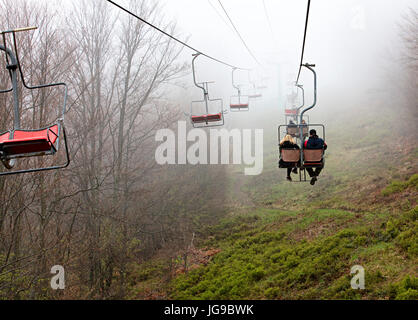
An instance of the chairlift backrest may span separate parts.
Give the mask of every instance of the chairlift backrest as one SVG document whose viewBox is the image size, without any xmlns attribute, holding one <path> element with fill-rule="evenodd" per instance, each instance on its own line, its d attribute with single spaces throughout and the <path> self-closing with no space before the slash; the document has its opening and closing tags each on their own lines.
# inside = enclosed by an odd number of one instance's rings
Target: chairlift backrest
<svg viewBox="0 0 418 320">
<path fill-rule="evenodd" d="M 196 128 L 218 126 L 224 126 L 224 120 L 223 99 L 212 99 L 209 97 L 208 86 L 209 83 L 215 83 L 213 82 L 202 82 L 198 83 L 196 80 L 195 69 L 194 63 L 196 59 L 201 53 L 197 53 L 192 55 L 193 57 L 192 61 L 193 81 L 196 87 L 203 91 L 203 100 L 191 101 L 191 107 L 190 118 L 192 126 Z M 195 114 L 194 106 L 200 104 L 204 104 L 204 113 Z M 210 110 L 209 104 L 215 104 L 220 107 L 215 110 Z"/>
<path fill-rule="evenodd" d="M 287 129 L 287 134 L 289 134 L 293 136 L 297 134 L 298 132 L 298 127 L 296 126 L 288 126 Z"/>
<path fill-rule="evenodd" d="M 281 152 L 281 157 L 284 162 L 298 162 L 300 159 L 300 150 L 298 149 L 282 149 Z"/>
<path fill-rule="evenodd" d="M 241 87 L 239 84 L 235 84 L 234 77 L 234 72 L 238 69 L 234 67 L 232 70 L 232 86 L 237 90 L 237 94 L 236 95 L 232 95 L 230 99 L 230 110 L 233 111 L 248 111 L 249 109 L 249 96 L 247 95 L 242 95 L 241 92 Z"/>
<path fill-rule="evenodd" d="M 323 149 L 305 149 L 303 150 L 304 160 L 306 162 L 319 162 L 322 160 L 323 156 Z"/>
</svg>

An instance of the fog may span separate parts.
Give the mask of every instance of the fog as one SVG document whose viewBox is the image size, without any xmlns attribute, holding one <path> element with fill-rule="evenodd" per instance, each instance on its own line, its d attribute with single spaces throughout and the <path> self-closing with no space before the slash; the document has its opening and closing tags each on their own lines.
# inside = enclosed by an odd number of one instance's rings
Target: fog
<svg viewBox="0 0 418 320">
<path fill-rule="evenodd" d="M 260 62 L 261 67 L 254 61 L 230 26 L 217 0 L 201 1 L 180 0 L 178 1 L 165 1 L 166 16 L 177 21 L 179 34 L 184 38 L 188 38 L 188 43 L 201 51 L 234 65 L 253 69 L 254 78 L 259 79 L 263 76 L 269 77 L 269 88 L 265 92 L 262 101 L 257 101 L 249 114 L 228 114 L 228 119 L 238 126 L 250 118 L 252 124 L 254 119 L 268 113 L 275 116 L 278 124 L 284 120 L 282 115 L 287 93 L 293 89 L 292 83 L 296 80 L 301 50 L 306 9 L 306 1 L 265 1 L 272 27 L 271 31 L 261 1 L 243 0 L 223 1 L 225 8 L 249 47 Z M 382 76 L 390 63 L 391 57 L 397 58 L 399 28 L 398 24 L 402 14 L 415 5 L 415 1 L 364 1 L 312 1 L 311 6 L 304 58 L 304 62 L 315 63 L 318 77 L 318 106 L 310 112 L 313 121 L 320 122 L 322 113 L 336 112 L 341 108 L 354 107 L 363 95 L 381 85 Z M 211 87 L 212 96 L 222 97 L 227 106 L 232 91 L 231 80 L 231 69 L 203 57 L 197 59 L 198 79 L 216 81 Z M 312 102 L 312 74 L 303 67 L 299 82 L 306 87 L 306 103 Z M 237 82 L 248 83 L 247 72 L 237 73 Z M 190 89 L 194 98 L 199 98 L 201 93 L 197 88 Z M 191 52 L 185 48 L 184 59 L 191 58 Z M 187 85 L 192 85 L 190 76 L 186 81 Z"/>
<path fill-rule="evenodd" d="M 237 113 L 226 115 L 227 127 L 264 127 L 264 121 L 273 117 L 277 123 L 284 123 L 283 110 L 287 102 L 286 95 L 293 91 L 300 59 L 307 1 L 291 1 L 266 0 L 267 19 L 262 1 L 246 0 L 226 0 L 222 2 L 236 27 L 260 64 L 253 59 L 233 29 L 217 0 L 161 0 L 164 10 L 161 14 L 161 20 L 176 22 L 175 36 L 202 52 L 234 66 L 251 69 L 251 79 L 258 85 L 267 84 L 268 88 L 262 92 L 264 98 L 253 101 L 250 113 Z M 318 96 L 317 107 L 310 111 L 313 122 L 320 122 L 338 109 L 355 108 L 371 91 L 388 84 L 382 81 L 389 65 L 397 62 L 399 47 L 399 22 L 408 9 L 416 7 L 416 2 L 412 0 L 387 1 L 369 0 L 346 0 L 342 1 L 313 1 L 311 4 L 306 43 L 303 62 L 315 63 L 318 77 Z M 215 81 L 209 87 L 210 98 L 223 98 L 224 109 L 228 109 L 231 95 L 236 94 L 231 81 L 231 68 L 202 56 L 196 60 L 196 81 Z M 174 104 L 180 104 L 184 111 L 190 111 L 190 100 L 202 100 L 202 91 L 194 86 L 191 72 L 168 89 Z M 305 86 L 306 105 L 312 102 L 313 75 L 302 67 L 299 83 Z M 76 2 L 69 0 L 49 0 L 47 4 L 65 10 L 70 14 Z M 243 85 L 243 94 L 248 94 L 249 83 L 248 72 L 238 70 L 235 75 L 236 82 Z M 179 59 L 191 64 L 193 51 L 185 47 Z M 120 15 L 127 15 L 109 4 L 109 9 Z M 120 0 L 119 4 L 128 8 L 130 1 Z"/>
</svg>

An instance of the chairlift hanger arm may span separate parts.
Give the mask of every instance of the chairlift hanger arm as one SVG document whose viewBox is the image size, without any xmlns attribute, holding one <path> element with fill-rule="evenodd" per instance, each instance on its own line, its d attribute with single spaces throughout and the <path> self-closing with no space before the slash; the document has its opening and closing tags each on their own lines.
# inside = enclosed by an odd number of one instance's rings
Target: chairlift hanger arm
<svg viewBox="0 0 418 320">
<path fill-rule="evenodd" d="M 13 52 L 3 44 L 0 44 L 0 50 L 4 51 L 9 58 L 10 58 L 12 62 L 11 65 L 17 65 L 17 60 Z M 5 42 L 5 41 L 6 40 L 2 41 Z M 9 63 L 8 60 L 7 62 Z"/>
<path fill-rule="evenodd" d="M 10 92 L 14 89 L 13 88 L 9 88 L 11 89 L 0 90 L 0 93 L 5 93 Z"/>
<path fill-rule="evenodd" d="M 195 73 L 195 62 L 196 58 L 201 54 L 199 53 L 195 53 L 197 54 L 192 54 L 193 57 L 192 62 L 192 67 L 193 79 L 195 86 L 203 90 L 204 95 L 205 97 L 208 93 L 204 86 L 204 84 L 203 82 L 201 87 L 198 82 L 197 84 Z"/>
<path fill-rule="evenodd" d="M 18 90 L 19 90 L 17 80 L 17 74 L 16 70 L 18 63 L 18 61 L 12 50 L 8 49 L 6 45 L 5 35 L 3 32 L 3 45 L 0 45 L 0 49 L 6 53 L 6 60 L 7 66 L 6 66 L 9 71 L 12 83 L 12 89 L 3 91 L 1 93 L 13 91 L 14 115 L 14 129 L 19 129 L 20 127 L 19 101 L 19 97 Z M 9 62 L 9 57 L 11 61 L 11 65 Z"/>
<path fill-rule="evenodd" d="M 314 100 L 312 105 L 304 109 L 300 115 L 300 124 L 302 121 L 304 113 L 311 109 L 316 105 L 317 99 L 317 78 L 315 70 L 313 69 L 315 66 L 315 64 L 310 64 L 306 63 L 301 66 L 303 66 L 310 70 L 313 73 L 314 77 Z"/>
<path fill-rule="evenodd" d="M 12 32 L 13 43 L 15 51 L 16 58 L 17 64 L 21 77 L 22 82 L 24 86 L 28 89 L 38 89 L 56 86 L 64 86 L 65 88 L 65 98 L 67 95 L 67 87 L 66 83 L 60 82 L 61 83 L 56 83 L 44 84 L 32 86 L 27 84 L 25 81 L 23 73 L 21 66 L 17 48 L 17 44 L 15 34 L 15 32 L 20 31 L 24 31 L 37 29 L 37 27 L 29 27 L 25 28 L 22 28 L 10 31 Z M 64 108 L 63 112 L 64 114 L 65 110 Z"/>
<path fill-rule="evenodd" d="M 302 103 L 297 109 L 299 114 L 299 110 L 304 106 L 305 102 L 305 97 L 303 85 L 297 84 L 296 83 L 297 88 L 299 88 L 302 92 Z"/>
<path fill-rule="evenodd" d="M 234 72 L 238 69 L 235 67 L 233 68 L 232 69 L 232 86 L 236 89 L 237 89 L 239 95 L 240 93 L 240 89 L 238 85 L 235 85 L 234 78 Z"/>
<path fill-rule="evenodd" d="M 68 89 L 67 84 L 62 82 L 56 83 L 44 84 L 32 86 L 27 84 L 24 77 L 19 58 L 17 47 L 17 43 L 15 33 L 37 29 L 37 27 L 26 27 L 5 31 L 0 32 L 2 36 L 3 40 L 2 50 L 6 52 L 6 60 L 7 64 L 12 66 L 16 66 L 19 71 L 22 82 L 24 87 L 31 90 L 34 89 L 39 89 L 57 86 L 64 86 L 64 99 L 60 117 L 63 121 L 66 110 L 67 97 L 68 93 Z M 14 52 L 6 47 L 6 40 L 5 35 L 8 33 L 12 33 L 12 38 L 13 42 Z M 13 91 L 17 94 L 17 83 L 10 90 L 0 91 L 2 93 Z M 12 70 L 9 69 L 13 85 L 13 78 L 16 77 L 17 82 L 17 77 L 13 74 Z M 16 127 L 15 125 L 15 129 L 21 126 L 18 122 Z M 9 57 L 11 61 L 11 65 L 9 62 Z M 17 118 L 19 118 L 16 114 Z M 16 121 L 20 122 L 19 120 Z"/>
<path fill-rule="evenodd" d="M 315 64 L 310 64 L 306 63 L 302 65 L 308 69 L 313 73 L 314 77 L 314 97 L 313 104 L 310 106 L 306 108 L 301 112 L 300 117 L 299 123 L 301 124 L 303 119 L 304 113 L 311 109 L 316 105 L 317 97 L 317 79 L 315 69 L 314 71 Z M 301 153 L 301 163 L 303 163 L 303 137 L 303 128 L 304 127 L 300 126 L 300 135 L 301 147 L 300 145 Z"/>
<path fill-rule="evenodd" d="M 8 66 L 10 65 L 9 62 L 8 57 L 11 59 L 12 63 L 11 65 L 17 65 L 17 62 L 15 57 L 12 51 L 6 47 L 5 42 L 5 38 L 3 33 L 3 45 L 0 44 L 0 50 L 5 52 L 6 56 L 6 62 Z M 11 92 L 13 89 L 13 87 L 8 89 L 2 90 L 0 90 L 0 93 L 4 93 Z M 11 78 L 12 76 L 11 71 L 10 73 Z M 12 70 L 8 70 L 10 71 Z"/>
<path fill-rule="evenodd" d="M 253 85 L 254 89 L 255 87 L 255 81 L 254 83 L 251 79 L 251 70 L 248 70 L 248 79 L 249 83 Z"/>
<path fill-rule="evenodd" d="M 30 89 L 38 89 L 56 86 L 65 86 L 65 99 L 67 95 L 67 84 L 62 82 L 58 83 L 54 83 L 38 85 L 32 86 L 27 84 L 25 80 L 21 66 L 18 52 L 17 47 L 17 43 L 15 34 L 18 32 L 28 31 L 37 29 L 36 25 L 31 27 L 26 27 L 9 30 L 0 32 L 3 37 L 3 44 L 7 51 L 10 58 L 12 62 L 12 65 L 17 65 L 21 78 L 23 84 L 25 88 Z M 14 53 L 9 49 L 6 46 L 5 34 L 12 33 L 12 37 L 14 50 Z M 65 113 L 65 109 L 64 107 L 63 113 Z M 7 55 L 6 57 L 7 62 L 8 64 Z"/>
<path fill-rule="evenodd" d="M 70 162 L 67 139 L 63 122 L 66 108 L 68 90 L 66 83 L 54 83 L 31 86 L 25 83 L 23 72 L 20 64 L 15 33 L 23 31 L 33 30 L 37 27 L 27 27 L 1 32 L 3 42 L 0 46 L 0 50 L 5 52 L 6 66 L 12 79 L 12 86 L 14 109 L 14 117 L 13 130 L 6 131 L 10 134 L 7 140 L 3 139 L 1 143 L 1 160 L 7 169 L 12 169 L 17 158 L 56 154 L 58 150 L 59 140 L 59 133 L 62 129 L 65 145 L 66 163 L 59 165 L 55 165 L 48 167 L 18 170 L 12 171 L 0 172 L 0 176 L 52 170 L 61 169 L 67 167 Z M 65 86 L 64 96 L 62 109 L 57 124 L 38 130 L 20 130 L 20 111 L 18 77 L 19 72 L 24 87 L 28 89 L 37 89 L 56 86 Z M 6 34 L 12 33 L 13 49 L 8 49 L 6 41 Z M 50 129 L 55 126 L 56 133 Z M 8 92 L 8 90 L 2 90 L 0 93 Z M 38 132 L 39 136 L 33 134 Z M 50 134 L 56 136 L 51 138 Z"/>
</svg>

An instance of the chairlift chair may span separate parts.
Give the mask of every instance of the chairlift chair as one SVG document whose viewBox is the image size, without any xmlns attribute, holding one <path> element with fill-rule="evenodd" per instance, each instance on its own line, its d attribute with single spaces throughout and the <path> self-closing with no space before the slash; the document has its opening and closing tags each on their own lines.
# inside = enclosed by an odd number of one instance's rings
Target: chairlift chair
<svg viewBox="0 0 418 320">
<path fill-rule="evenodd" d="M 262 98 L 262 94 L 258 91 L 257 92 L 256 87 L 254 83 L 253 85 L 253 93 L 252 93 L 248 95 L 249 99 L 254 100 L 260 100 L 258 99 Z"/>
<path fill-rule="evenodd" d="M 257 100 L 262 97 L 262 94 L 258 91 L 257 90 L 256 84 L 251 80 L 250 71 L 249 69 L 248 71 L 248 80 L 249 82 L 252 86 L 252 92 L 248 97 L 253 100 Z"/>
<path fill-rule="evenodd" d="M 297 117 L 292 116 L 288 117 L 289 116 L 285 117 L 285 121 L 287 125 L 287 134 L 289 134 L 293 137 L 295 138 L 299 138 L 300 137 L 299 130 L 298 126 L 299 122 Z M 303 119 L 304 123 L 301 123 L 302 131 L 304 139 L 308 136 L 309 128 L 310 120 L 309 122 L 309 117 L 308 115 L 304 115 Z M 293 123 L 289 122 L 292 121 Z"/>
<path fill-rule="evenodd" d="M 296 105 L 296 100 L 298 96 L 298 90 L 295 94 L 292 90 L 292 93 L 287 96 L 288 101 L 292 101 L 292 106 L 291 108 L 287 107 L 285 107 L 285 116 L 293 117 L 297 123 L 299 114 L 300 109 L 304 106 L 304 90 L 302 85 L 296 84 L 295 85 L 296 87 L 302 91 L 302 103 L 298 108 Z"/>
<path fill-rule="evenodd" d="M 264 77 L 262 78 L 261 79 L 261 83 L 258 87 L 257 85 L 257 89 L 262 89 L 260 90 L 266 89 L 269 87 L 265 84 L 265 80 L 269 79 L 265 77 Z"/>
<path fill-rule="evenodd" d="M 249 97 L 249 99 L 257 99 L 262 97 L 262 94 L 260 93 L 253 93 L 255 94 L 250 94 Z"/>
<path fill-rule="evenodd" d="M 291 108 L 285 108 L 285 123 L 288 124 L 290 120 L 297 124 L 299 123 L 299 114 L 301 107 L 302 109 L 305 103 L 305 99 L 303 85 L 299 84 L 295 84 L 295 85 L 302 93 L 302 102 L 300 106 L 298 107 L 294 106 Z M 309 115 L 304 115 L 301 124 L 307 124 L 303 126 L 302 125 L 302 130 L 303 136 L 305 139 L 308 135 L 309 128 L 308 127 L 310 121 L 309 120 Z M 298 138 L 299 136 L 299 132 L 297 128 L 295 127 L 289 126 L 288 130 L 288 134 L 290 134 L 294 137 Z"/>
<path fill-rule="evenodd" d="M 297 109 L 291 108 L 286 108 L 285 111 L 285 115 L 290 116 L 294 116 L 296 115 L 297 117 L 298 112 L 297 114 Z"/>
<path fill-rule="evenodd" d="M 302 127 L 303 137 L 305 138 L 308 136 L 309 126 L 308 124 L 303 124 L 299 126 L 297 125 L 287 125 L 287 134 L 291 135 L 292 137 L 299 138 L 299 127 Z"/>
<path fill-rule="evenodd" d="M 231 96 L 230 105 L 230 109 L 232 112 L 247 111 L 249 110 L 249 99 L 248 95 L 242 95 L 241 93 L 241 89 L 240 85 L 236 85 L 234 81 L 234 72 L 235 72 L 237 68 L 233 68 L 232 71 L 232 85 L 236 90 L 237 88 L 237 95 L 235 95 Z"/>
<path fill-rule="evenodd" d="M 313 72 L 314 78 L 314 100 L 312 105 L 304 109 L 301 113 L 297 112 L 299 123 L 288 126 L 290 124 L 283 125 L 279 125 L 278 130 L 278 140 L 280 144 L 282 134 L 290 134 L 299 139 L 300 145 L 300 150 L 290 149 L 281 149 L 279 158 L 287 164 L 285 166 L 279 165 L 280 168 L 295 167 L 299 168 L 299 180 L 294 182 L 303 182 L 308 181 L 306 178 L 306 168 L 323 167 L 325 162 L 324 157 L 325 149 L 304 149 L 304 142 L 310 128 L 314 127 L 318 127 L 322 129 L 322 137 L 325 142 L 325 126 L 322 124 L 313 124 L 309 123 L 309 118 L 304 125 L 301 120 L 307 119 L 305 113 L 316 105 L 317 97 L 317 85 L 316 74 L 313 68 L 316 65 L 306 64 L 302 65 Z M 297 110 L 303 107 L 304 101 L 304 94 L 303 96 L 303 103 Z M 297 85 L 303 91 L 302 86 Z"/>
<path fill-rule="evenodd" d="M 64 83 L 52 83 L 33 86 L 26 84 L 19 59 L 16 40 L 16 33 L 35 29 L 38 27 L 28 27 L 0 32 L 3 39 L 3 44 L 0 44 L 0 50 L 4 51 L 6 59 L 6 68 L 10 74 L 12 84 L 12 88 L 5 90 L 1 90 L 0 93 L 13 92 L 14 109 L 13 128 L 0 134 L 0 159 L 7 170 L 13 169 L 18 158 L 26 158 L 40 156 L 55 155 L 59 149 L 61 133 L 64 141 L 66 160 L 64 164 L 35 168 L 0 172 L 0 176 L 33 172 L 62 169 L 67 167 L 70 162 L 69 152 L 64 124 L 64 116 L 66 111 L 67 91 L 67 85 Z M 18 73 L 19 71 L 21 81 L 24 87 L 29 90 L 34 90 L 53 87 L 64 87 L 63 102 L 59 116 L 56 122 L 39 129 L 21 129 L 20 122 L 21 118 L 20 109 L 18 79 Z M 6 46 L 6 34 L 12 34 L 12 39 L 14 52 Z"/>
<path fill-rule="evenodd" d="M 220 99 L 210 99 L 208 91 L 208 84 L 214 82 L 207 82 L 197 83 L 195 75 L 195 68 L 194 64 L 195 60 L 201 53 L 197 53 L 193 55 L 192 63 L 193 79 L 194 83 L 196 87 L 203 90 L 203 100 L 196 100 L 191 102 L 191 106 L 190 119 L 192 126 L 195 128 L 207 127 L 222 126 L 224 125 L 224 115 L 226 112 L 223 108 L 223 100 L 219 98 Z M 204 114 L 195 112 L 197 105 L 204 105 L 205 110 Z M 218 105 L 215 112 L 210 113 L 210 105 Z"/>
<path fill-rule="evenodd" d="M 298 124 L 292 125 L 279 125 L 278 130 L 278 141 L 279 143 L 286 134 L 290 134 L 299 141 L 300 150 L 290 149 L 282 149 L 279 153 L 279 159 L 281 159 L 288 164 L 284 166 L 279 166 L 279 168 L 295 167 L 300 168 L 299 173 L 299 182 L 307 181 L 306 178 L 305 168 L 309 167 L 313 168 L 318 167 L 322 167 L 324 164 L 324 149 L 304 149 L 303 144 L 307 136 L 308 129 L 315 128 L 319 132 L 321 137 L 325 140 L 325 128 L 323 124 L 316 124 L 302 125 Z M 305 133 L 302 140 L 300 140 L 300 129 Z M 298 132 L 299 134 L 294 134 L 294 132 Z M 303 157 L 301 162 L 301 156 Z"/>
</svg>

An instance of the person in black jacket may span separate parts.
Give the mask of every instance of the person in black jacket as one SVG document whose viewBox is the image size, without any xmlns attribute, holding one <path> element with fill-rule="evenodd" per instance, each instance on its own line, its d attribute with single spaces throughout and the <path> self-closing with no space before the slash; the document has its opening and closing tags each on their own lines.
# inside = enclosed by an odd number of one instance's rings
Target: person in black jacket
<svg viewBox="0 0 418 320">
<path fill-rule="evenodd" d="M 327 145 L 325 141 L 323 139 L 319 138 L 317 134 L 315 129 L 311 129 L 309 132 L 310 135 L 308 140 L 305 140 L 304 145 L 304 149 L 321 149 L 325 150 L 327 149 Z M 324 166 L 320 167 L 316 167 L 315 170 L 312 168 L 306 168 L 307 171 L 312 179 L 311 180 L 311 185 L 314 185 L 323 167 Z"/>
<path fill-rule="evenodd" d="M 297 135 L 298 131 L 297 129 L 298 129 L 297 125 L 292 121 L 294 120 L 290 120 L 288 125 L 287 128 L 287 134 L 289 134 L 293 137 Z"/>
<path fill-rule="evenodd" d="M 295 143 L 291 135 L 287 134 L 282 140 L 279 145 L 280 152 L 284 149 L 295 149 L 300 150 L 299 146 Z M 279 165 L 281 167 L 286 167 L 287 169 L 287 179 L 288 181 L 292 181 L 292 179 L 290 175 L 292 171 L 296 174 L 297 173 L 297 169 L 294 162 L 286 162 L 281 159 L 280 158 Z"/>
</svg>

